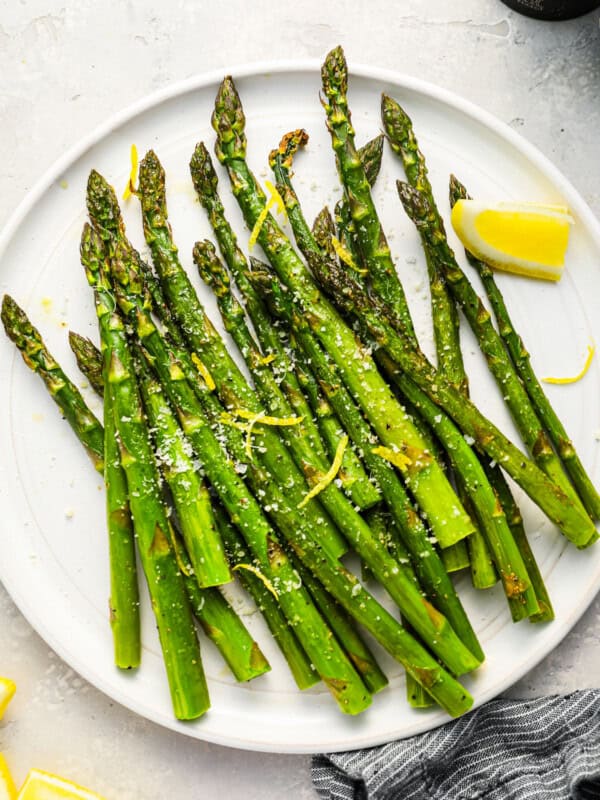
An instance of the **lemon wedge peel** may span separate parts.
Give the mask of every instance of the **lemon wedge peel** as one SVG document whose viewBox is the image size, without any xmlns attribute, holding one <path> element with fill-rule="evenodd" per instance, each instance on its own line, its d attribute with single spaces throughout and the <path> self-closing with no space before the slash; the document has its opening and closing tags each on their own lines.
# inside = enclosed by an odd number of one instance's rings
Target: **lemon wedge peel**
<svg viewBox="0 0 600 800">
<path fill-rule="evenodd" d="M 31 769 L 17 796 L 17 800 L 106 800 L 98 794 L 70 781 L 37 769 Z"/>
<path fill-rule="evenodd" d="M 16 689 L 16 684 L 10 678 L 0 677 L 0 718 L 1 720 L 7 707 L 15 693 Z"/>
<path fill-rule="evenodd" d="M 285 205 L 283 199 L 274 185 L 269 181 L 265 181 L 265 185 L 269 192 L 270 196 L 265 206 L 260 213 L 252 230 L 248 243 L 248 248 L 250 251 L 254 248 L 263 225 L 272 207 L 276 206 L 277 213 L 285 215 Z"/>
<path fill-rule="evenodd" d="M 130 175 L 124 191 L 122 197 L 123 200 L 127 200 L 133 195 L 137 194 L 137 190 L 135 184 L 138 172 L 138 154 L 136 144 L 131 144 L 130 156 L 131 164 Z"/>
<path fill-rule="evenodd" d="M 298 504 L 296 508 L 302 508 L 313 498 L 325 489 L 336 477 L 342 464 L 344 454 L 349 440 L 346 434 L 339 441 L 333 461 L 329 470 L 325 474 L 310 490 Z"/>
<path fill-rule="evenodd" d="M 457 235 L 467 250 L 481 260 L 497 269 L 529 277 L 558 282 L 562 275 L 571 226 L 575 222 L 564 206 L 530 203 L 499 203 L 494 206 L 487 206 L 479 200 L 459 199 L 454 206 L 451 215 L 451 223 Z"/>
<path fill-rule="evenodd" d="M 592 363 L 595 352 L 595 347 L 592 345 L 588 345 L 587 350 L 587 356 L 583 367 L 579 373 L 572 377 L 547 377 L 541 379 L 544 383 L 563 385 L 576 383 L 584 377 L 588 371 Z"/>
<path fill-rule="evenodd" d="M 15 784 L 7 764 L 2 753 L 0 753 L 0 800 L 16 800 L 17 796 L 17 792 Z"/>
</svg>

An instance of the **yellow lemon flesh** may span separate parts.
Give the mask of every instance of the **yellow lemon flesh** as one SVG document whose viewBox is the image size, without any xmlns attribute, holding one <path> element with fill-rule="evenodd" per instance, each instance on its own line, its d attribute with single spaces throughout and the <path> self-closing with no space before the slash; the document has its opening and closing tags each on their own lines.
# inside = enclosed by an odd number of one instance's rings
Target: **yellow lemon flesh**
<svg viewBox="0 0 600 800">
<path fill-rule="evenodd" d="M 9 678 L 0 677 L 0 718 L 1 720 L 6 709 L 16 690 L 16 684 Z"/>
<path fill-rule="evenodd" d="M 3 755 L 0 752 L 0 800 L 16 800 L 17 795 L 15 785 Z"/>
<path fill-rule="evenodd" d="M 17 800 L 104 800 L 101 796 L 82 787 L 70 781 L 40 770 L 32 769 L 28 774 L 26 779 L 17 796 Z"/>
<path fill-rule="evenodd" d="M 496 269 L 536 278 L 558 281 L 562 275 L 570 230 L 573 220 L 565 207 L 530 203 L 500 203 L 495 206 L 488 206 L 481 202 L 462 198 L 454 206 L 451 217 L 452 226 L 465 248 L 475 256 Z"/>
</svg>

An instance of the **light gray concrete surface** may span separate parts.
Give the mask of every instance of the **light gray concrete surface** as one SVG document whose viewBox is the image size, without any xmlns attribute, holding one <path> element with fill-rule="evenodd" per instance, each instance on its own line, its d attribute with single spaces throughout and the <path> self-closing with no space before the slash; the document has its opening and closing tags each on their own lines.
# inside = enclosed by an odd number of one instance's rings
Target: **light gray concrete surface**
<svg viewBox="0 0 600 800">
<path fill-rule="evenodd" d="M 571 180 L 598 214 L 600 210 L 600 166 L 597 145 L 600 122 L 600 40 L 597 12 L 567 23 L 542 23 L 520 17 L 496 0 L 357 0 L 350 2 L 305 1 L 299 5 L 263 0 L 141 2 L 110 0 L 0 0 L 0 227 L 47 166 L 106 117 L 144 95 L 181 78 L 243 62 L 295 57 L 321 57 L 334 44 L 343 43 L 349 60 L 395 69 L 430 81 L 454 91 L 494 113 L 539 147 Z M 16 677 L 20 690 L 0 728 L 0 744 L 20 781 L 32 764 L 72 777 L 115 800 L 214 797 L 270 800 L 313 798 L 308 757 L 257 754 L 212 746 L 166 731 L 122 709 L 74 674 L 31 629 L 0 587 L 0 673 Z M 549 657 L 512 689 L 513 696 L 531 696 L 599 685 L 597 666 L 600 661 L 600 603 L 597 599 L 577 627 Z"/>
</svg>

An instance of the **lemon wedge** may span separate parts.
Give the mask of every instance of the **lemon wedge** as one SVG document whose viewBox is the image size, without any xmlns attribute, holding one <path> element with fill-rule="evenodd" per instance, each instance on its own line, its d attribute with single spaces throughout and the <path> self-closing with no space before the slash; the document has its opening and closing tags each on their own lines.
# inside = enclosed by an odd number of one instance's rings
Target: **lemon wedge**
<svg viewBox="0 0 600 800">
<path fill-rule="evenodd" d="M 16 800 L 17 795 L 15 785 L 3 755 L 0 752 L 0 800 Z"/>
<path fill-rule="evenodd" d="M 31 769 L 23 785 L 20 790 L 16 800 L 105 800 L 101 796 L 82 787 L 72 782 L 41 770 Z"/>
<path fill-rule="evenodd" d="M 9 678 L 0 677 L 0 718 L 1 720 L 6 709 L 16 690 L 16 684 Z"/>
<path fill-rule="evenodd" d="M 500 203 L 491 207 L 479 201 L 468 199 L 459 199 L 452 209 L 451 222 L 457 235 L 467 250 L 482 261 L 497 269 L 530 277 L 558 281 L 562 275 L 570 230 L 573 220 L 565 206 L 528 203 Z"/>
</svg>

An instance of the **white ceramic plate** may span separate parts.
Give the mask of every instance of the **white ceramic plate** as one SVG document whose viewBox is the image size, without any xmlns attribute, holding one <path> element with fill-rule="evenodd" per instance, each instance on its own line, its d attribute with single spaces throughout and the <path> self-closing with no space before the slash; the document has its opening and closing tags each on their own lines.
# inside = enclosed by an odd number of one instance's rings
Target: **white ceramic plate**
<svg viewBox="0 0 600 800">
<path fill-rule="evenodd" d="M 144 666 L 135 674 L 120 674 L 112 665 L 111 635 L 107 619 L 107 564 L 102 483 L 39 381 L 24 365 L 11 344 L 0 335 L 0 499 L 2 515 L 0 578 L 29 622 L 66 662 L 109 696 L 143 716 L 191 736 L 231 746 L 270 751 L 311 752 L 357 748 L 415 734 L 447 721 L 442 711 L 412 711 L 405 702 L 402 669 L 382 654 L 390 684 L 360 718 L 344 718 L 323 688 L 299 694 L 256 612 L 239 597 L 235 600 L 272 663 L 273 671 L 247 685 L 235 685 L 210 644 L 203 646 L 213 708 L 201 721 L 182 724 L 173 719 L 156 635 L 148 606 L 143 609 Z M 446 214 L 447 178 L 453 170 L 479 198 L 567 202 L 575 217 L 566 275 L 558 286 L 508 277 L 499 281 L 540 375 L 577 373 L 589 343 L 600 340 L 600 318 L 592 312 L 593 298 L 600 296 L 600 229 L 582 199 L 548 161 L 507 127 L 463 100 L 416 80 L 369 68 L 354 69 L 349 94 L 359 144 L 380 132 L 379 95 L 383 89 L 398 98 L 412 116 L 440 204 Z M 94 166 L 121 190 L 128 177 L 130 144 L 135 142 L 140 153 L 153 146 L 167 170 L 170 216 L 183 262 L 190 270 L 193 241 L 211 234 L 205 215 L 195 199 L 187 167 L 194 144 L 202 138 L 212 147 L 211 110 L 220 75 L 210 75 L 171 87 L 120 114 L 69 153 L 47 173 L 14 215 L 1 240 L 1 283 L 26 309 L 67 371 L 79 380 L 67 343 L 67 328 L 95 337 L 95 320 L 90 294 L 78 260 L 78 241 L 84 218 L 84 191 L 88 171 Z M 522 511 L 555 605 L 556 621 L 547 626 L 512 625 L 500 589 L 476 594 L 463 577 L 459 589 L 488 656 L 484 666 L 465 682 L 479 704 L 499 694 L 536 664 L 562 639 L 589 604 L 600 585 L 600 546 L 582 553 L 569 546 L 525 497 Z M 312 136 L 306 154 L 296 157 L 296 185 L 309 217 L 339 197 L 334 163 L 319 101 L 319 72 L 317 63 L 289 64 L 233 70 L 248 119 L 249 160 L 260 179 L 268 176 L 265 158 L 284 132 L 303 125 Z M 387 151 L 375 194 L 425 349 L 431 349 L 426 274 L 418 240 L 395 195 L 395 179 L 402 176 L 401 167 Z M 597 437 L 600 426 L 600 372 L 597 358 L 583 382 L 547 389 L 595 480 L 600 479 Z M 475 400 L 510 434 L 515 434 L 470 334 L 465 330 L 464 345 Z M 129 232 L 135 243 L 143 244 L 137 201 L 132 198 L 125 209 Z M 233 222 L 242 237 L 247 235 L 223 174 L 220 186 Z M 206 292 L 193 276 L 215 322 L 219 318 Z"/>
</svg>

